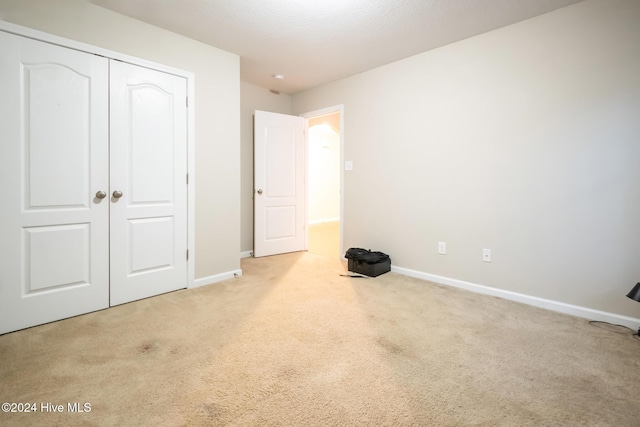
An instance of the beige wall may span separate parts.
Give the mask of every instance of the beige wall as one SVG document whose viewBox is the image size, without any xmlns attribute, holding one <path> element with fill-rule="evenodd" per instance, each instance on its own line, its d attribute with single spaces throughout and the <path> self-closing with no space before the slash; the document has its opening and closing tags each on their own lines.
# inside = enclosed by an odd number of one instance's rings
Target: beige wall
<svg viewBox="0 0 640 427">
<path fill-rule="evenodd" d="M 354 161 L 354 170 L 345 172 L 344 245 L 378 249 L 390 254 L 394 265 L 419 271 L 622 315 L 640 318 L 640 305 L 624 296 L 640 278 L 640 19 L 640 0 L 591 0 L 291 96 L 293 115 L 343 103 L 345 159 Z M 482 248 L 493 249 L 493 263 L 481 261 Z M 437 255 L 437 241 L 446 241 L 448 255 Z"/>
<path fill-rule="evenodd" d="M 0 19 L 6 21 L 188 71 L 195 73 L 196 209 L 195 273 L 196 279 L 224 273 L 239 269 L 240 233 L 240 130 L 239 118 L 240 104 L 239 61 L 238 56 L 158 28 L 93 5 L 86 0 L 0 0 Z"/>
<path fill-rule="evenodd" d="M 284 94 L 273 94 L 268 90 L 242 81 L 241 86 L 241 159 L 242 170 L 241 177 L 241 252 L 248 252 L 253 250 L 253 115 L 255 110 L 259 110 L 285 114 L 291 114 L 291 96 Z"/>
</svg>

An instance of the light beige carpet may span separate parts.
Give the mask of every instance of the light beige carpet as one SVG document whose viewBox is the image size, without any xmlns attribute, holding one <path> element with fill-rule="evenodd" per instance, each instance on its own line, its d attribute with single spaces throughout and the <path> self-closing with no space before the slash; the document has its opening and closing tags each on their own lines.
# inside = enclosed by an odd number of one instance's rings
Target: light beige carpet
<svg viewBox="0 0 640 427">
<path fill-rule="evenodd" d="M 640 424 L 640 343 L 629 335 L 593 327 L 584 320 L 491 297 L 483 296 L 389 273 L 370 280 L 340 277 L 345 271 L 342 261 L 307 253 L 243 260 L 244 277 L 197 289 L 180 291 L 15 333 L 0 336 L 0 401 L 65 404 L 65 413 L 0 413 L 0 425 L 237 426 L 460 426 L 464 425 L 501 426 L 636 426 Z M 91 403 L 91 413 L 66 413 L 67 402 Z"/>
</svg>

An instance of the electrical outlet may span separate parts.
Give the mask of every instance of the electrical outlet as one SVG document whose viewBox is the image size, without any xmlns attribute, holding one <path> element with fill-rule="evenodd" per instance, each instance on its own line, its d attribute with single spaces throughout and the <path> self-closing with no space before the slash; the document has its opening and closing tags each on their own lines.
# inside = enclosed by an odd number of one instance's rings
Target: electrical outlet
<svg viewBox="0 0 640 427">
<path fill-rule="evenodd" d="M 438 242 L 438 253 L 443 255 L 446 254 L 446 242 Z"/>
<path fill-rule="evenodd" d="M 482 260 L 485 262 L 491 262 L 491 249 L 486 249 L 486 247 L 483 251 Z"/>
</svg>

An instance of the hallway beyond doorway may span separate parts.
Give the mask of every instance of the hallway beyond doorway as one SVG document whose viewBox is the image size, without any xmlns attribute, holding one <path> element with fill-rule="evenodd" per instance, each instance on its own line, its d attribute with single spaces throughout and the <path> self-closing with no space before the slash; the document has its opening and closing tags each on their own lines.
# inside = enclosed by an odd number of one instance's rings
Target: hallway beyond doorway
<svg viewBox="0 0 640 427">
<path fill-rule="evenodd" d="M 308 251 L 317 254 L 333 258 L 341 258 L 340 249 L 340 221 L 331 221 L 312 224 L 309 224 L 309 236 Z"/>
</svg>

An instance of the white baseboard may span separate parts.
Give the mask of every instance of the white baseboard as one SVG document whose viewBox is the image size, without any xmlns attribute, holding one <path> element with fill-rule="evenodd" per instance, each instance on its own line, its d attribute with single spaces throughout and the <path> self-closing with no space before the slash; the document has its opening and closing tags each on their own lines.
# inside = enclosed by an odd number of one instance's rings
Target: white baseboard
<svg viewBox="0 0 640 427">
<path fill-rule="evenodd" d="M 640 325 L 640 319 L 592 309 L 527 295 L 491 287 L 459 280 L 418 271 L 400 267 L 392 266 L 392 271 L 403 275 L 463 289 L 482 294 L 494 296 L 526 304 L 591 320 L 602 321 L 626 326 L 636 331 Z"/>
<path fill-rule="evenodd" d="M 194 288 L 204 286 L 211 284 L 238 277 L 242 276 L 242 269 L 237 269 L 239 270 L 235 270 L 215 275 L 197 279 L 195 279 L 194 284 L 189 288 Z"/>
<path fill-rule="evenodd" d="M 245 251 L 240 253 L 240 258 L 248 258 L 253 256 L 253 250 L 249 250 L 251 251 Z"/>
</svg>

